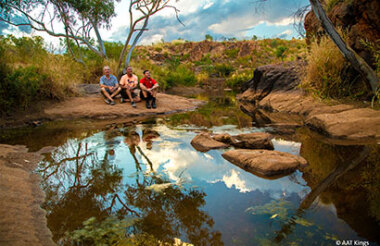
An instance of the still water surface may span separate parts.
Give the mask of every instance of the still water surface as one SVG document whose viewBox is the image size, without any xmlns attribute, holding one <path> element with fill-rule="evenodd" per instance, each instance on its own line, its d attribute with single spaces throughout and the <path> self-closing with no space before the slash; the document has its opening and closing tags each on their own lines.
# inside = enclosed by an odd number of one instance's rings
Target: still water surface
<svg viewBox="0 0 380 246">
<path fill-rule="evenodd" d="M 223 133 L 236 134 L 271 130 L 267 127 L 256 127 L 250 116 L 244 114 L 230 101 L 217 101 L 218 108 L 212 102 L 197 111 L 144 121 L 133 124 L 113 124 L 95 129 L 87 127 L 87 122 L 78 123 L 74 130 L 65 128 L 69 123 L 49 124 L 37 129 L 2 135 L 2 142 L 26 144 L 31 150 L 50 145 L 58 146 L 56 150 L 46 156 L 35 172 L 41 173 L 43 189 L 46 193 L 46 201 L 42 207 L 47 210 L 48 224 L 56 242 L 63 245 L 72 243 L 71 237 L 94 217 L 97 224 L 96 229 L 114 228 L 123 221 L 128 221 L 126 233 L 130 235 L 148 235 L 155 240 L 171 242 L 176 238 L 197 245 L 335 245 L 335 241 L 354 239 L 368 241 L 377 246 L 379 225 L 375 218 L 378 197 L 369 196 L 368 192 L 378 192 L 378 187 L 368 186 L 364 188 L 360 185 L 367 179 L 353 177 L 368 175 L 365 167 L 346 174 L 338 181 L 322 192 L 312 204 L 300 209 L 301 202 L 337 166 L 350 160 L 349 153 L 360 152 L 361 146 L 333 146 L 312 138 L 306 130 L 299 129 L 290 137 L 277 134 L 273 142 L 276 150 L 304 156 L 309 162 L 309 168 L 277 179 L 265 179 L 247 172 L 224 160 L 221 155 L 226 150 L 212 150 L 206 153 L 198 152 L 189 143 L 201 130 Z M 373 161 L 369 159 L 363 164 L 371 168 Z M 103 224 L 98 224 L 102 221 L 108 221 L 111 226 Z M 375 147 L 375 156 L 379 150 Z"/>
</svg>

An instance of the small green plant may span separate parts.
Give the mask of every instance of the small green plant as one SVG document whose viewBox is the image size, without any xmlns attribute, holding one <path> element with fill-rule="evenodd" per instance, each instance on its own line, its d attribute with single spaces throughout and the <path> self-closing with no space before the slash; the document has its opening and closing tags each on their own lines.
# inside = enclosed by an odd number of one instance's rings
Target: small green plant
<svg viewBox="0 0 380 246">
<path fill-rule="evenodd" d="M 234 69 L 230 64 L 222 63 L 220 64 L 216 64 L 215 67 L 215 71 L 218 75 L 222 77 L 226 77 L 230 75 L 234 70 Z"/>
<path fill-rule="evenodd" d="M 238 48 L 233 48 L 235 49 L 227 49 L 226 48 L 225 53 L 228 58 L 236 58 L 238 56 L 239 50 Z"/>
<path fill-rule="evenodd" d="M 283 46 L 278 46 L 276 49 L 275 53 L 277 58 L 281 58 L 282 62 L 285 56 L 286 56 L 286 52 L 288 49 L 287 47 Z"/>
<path fill-rule="evenodd" d="M 164 79 L 166 83 L 165 84 L 166 88 L 169 88 L 174 86 L 175 85 L 193 86 L 197 83 L 197 79 L 193 72 L 184 65 L 181 64 L 173 70 L 170 70 L 166 77 Z"/>
<path fill-rule="evenodd" d="M 213 41 L 213 37 L 211 35 L 207 34 L 205 36 L 205 40 L 208 41 Z"/>
<path fill-rule="evenodd" d="M 252 72 L 250 71 L 246 71 L 242 72 L 234 72 L 228 79 L 227 77 L 226 84 L 227 86 L 236 91 L 240 90 L 241 86 L 252 78 Z"/>
</svg>

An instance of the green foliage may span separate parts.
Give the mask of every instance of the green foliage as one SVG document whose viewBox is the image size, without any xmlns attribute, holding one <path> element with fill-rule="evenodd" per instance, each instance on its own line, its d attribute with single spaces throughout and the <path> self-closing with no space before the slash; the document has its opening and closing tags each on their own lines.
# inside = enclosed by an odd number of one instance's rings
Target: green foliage
<svg viewBox="0 0 380 246">
<path fill-rule="evenodd" d="M 225 50 L 225 54 L 226 54 L 228 58 L 235 58 L 237 57 L 239 52 L 239 48 L 236 48 L 232 49 L 227 49 Z"/>
<path fill-rule="evenodd" d="M 129 218 L 121 220 L 115 217 L 109 217 L 99 223 L 94 216 L 83 222 L 83 228 L 74 231 L 69 233 L 66 233 L 65 238 L 68 242 L 72 242 L 77 243 L 83 245 L 93 245 L 97 246 L 114 245 L 119 245 L 127 240 L 126 236 L 125 236 L 127 228 L 131 226 L 135 223 L 136 219 L 132 218 Z"/>
<path fill-rule="evenodd" d="M 169 88 L 175 85 L 193 86 L 195 85 L 197 81 L 196 77 L 193 72 L 184 65 L 180 65 L 175 68 L 175 70 L 170 70 L 166 77 L 164 79 L 166 88 Z"/>
<path fill-rule="evenodd" d="M 231 88 L 235 90 L 239 90 L 240 87 L 241 89 L 242 84 L 252 79 L 252 75 L 253 76 L 251 71 L 245 71 L 243 72 L 234 72 L 230 77 L 226 79 L 226 85 Z"/>
<path fill-rule="evenodd" d="M 17 111 L 18 109 L 25 110 L 41 101 L 49 99 L 63 99 L 67 96 L 76 92 L 73 84 L 83 76 L 82 67 L 70 59 L 61 55 L 52 55 L 44 49 L 43 39 L 40 37 L 28 37 L 16 38 L 11 35 L 9 36 L 0 38 L 0 54 L 2 58 L 0 62 L 0 75 L 1 79 L 0 90 L 1 100 L 0 98 L 1 114 Z"/>
<path fill-rule="evenodd" d="M 213 41 L 213 37 L 211 35 L 207 34 L 205 36 L 205 40 L 209 41 Z"/>
<path fill-rule="evenodd" d="M 42 74 L 34 67 L 29 67 L 25 68 L 20 68 L 16 69 L 11 73 L 5 75 L 5 80 L 0 86 L 0 90 L 2 98 L 8 98 L 7 104 L 11 107 L 18 106 L 25 110 L 35 101 L 39 101 L 41 96 L 43 99 L 47 99 L 48 89 L 43 87 L 50 82 L 48 77 L 46 74 Z M 1 107 L 5 109 L 7 107 Z"/>
<path fill-rule="evenodd" d="M 257 40 L 259 38 L 255 35 L 253 35 L 251 39 L 252 40 Z"/>
<path fill-rule="evenodd" d="M 219 63 L 221 64 L 216 64 L 215 67 L 215 72 L 219 74 L 219 76 L 221 76 L 225 77 L 230 75 L 234 70 L 234 67 L 233 69 L 232 65 L 225 63 Z"/>
<path fill-rule="evenodd" d="M 283 46 L 279 46 L 276 48 L 275 55 L 276 53 L 276 57 L 281 58 L 282 62 L 285 56 L 286 56 L 286 52 L 288 49 L 287 47 Z"/>
<path fill-rule="evenodd" d="M 277 39 L 273 39 L 270 43 L 270 45 L 272 48 L 276 48 L 278 44 L 278 40 Z"/>
</svg>

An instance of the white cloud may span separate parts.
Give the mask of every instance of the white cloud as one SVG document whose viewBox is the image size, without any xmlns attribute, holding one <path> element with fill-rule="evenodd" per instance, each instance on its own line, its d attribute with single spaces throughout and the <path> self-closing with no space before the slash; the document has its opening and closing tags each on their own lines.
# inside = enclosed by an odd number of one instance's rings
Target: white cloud
<svg viewBox="0 0 380 246">
<path fill-rule="evenodd" d="M 142 45 L 151 45 L 152 43 L 156 43 L 161 42 L 162 39 L 164 39 L 164 35 L 162 34 L 156 34 L 142 39 L 141 40 L 139 44 Z"/>
</svg>

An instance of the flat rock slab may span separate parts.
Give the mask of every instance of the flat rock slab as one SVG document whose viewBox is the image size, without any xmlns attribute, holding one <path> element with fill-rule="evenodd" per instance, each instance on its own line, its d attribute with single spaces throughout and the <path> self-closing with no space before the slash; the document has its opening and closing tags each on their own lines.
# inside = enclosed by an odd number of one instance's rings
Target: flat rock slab
<svg viewBox="0 0 380 246">
<path fill-rule="evenodd" d="M 44 200 L 44 194 L 40 187 L 40 176 L 31 172 L 42 158 L 39 154 L 27 152 L 27 148 L 20 146 L 15 146 L 0 144 L 0 238 L 0 245 L 55 245 L 52 239 L 52 235 L 47 226 L 46 212 L 40 207 Z M 46 148 L 40 152 L 47 152 Z"/>
<path fill-rule="evenodd" d="M 225 159 L 247 171 L 267 177 L 278 175 L 287 174 L 291 173 L 300 167 L 303 167 L 307 165 L 307 162 L 304 158 L 284 152 L 265 150 L 255 150 L 238 149 L 234 150 L 231 150 L 224 153 L 222 155 Z"/>
<path fill-rule="evenodd" d="M 273 137 L 271 134 L 262 132 L 255 132 L 257 133 L 240 134 L 236 136 L 234 136 L 235 142 L 233 145 L 234 147 L 248 149 L 264 149 L 273 150 L 274 148 L 273 144 L 272 144 L 271 140 Z"/>
<path fill-rule="evenodd" d="M 111 106 L 105 103 L 103 98 L 99 93 L 91 96 L 79 97 L 70 98 L 60 103 L 58 103 L 44 110 L 44 116 L 52 120 L 59 119 L 74 119 L 79 118 L 102 119 L 114 119 L 122 117 L 133 117 L 155 115 L 172 113 L 190 110 L 192 110 L 201 105 L 203 102 L 195 99 L 191 99 L 173 95 L 158 93 L 157 98 L 157 109 L 147 109 L 145 106 L 145 102 L 141 102 L 137 103 L 137 108 L 133 108 L 129 102 L 124 103 L 120 103 L 120 99 L 115 99 L 116 105 Z"/>
<path fill-rule="evenodd" d="M 252 149 L 266 149 L 273 150 L 274 148 L 273 144 L 272 144 L 271 140 L 273 137 L 271 134 L 262 132 L 254 132 L 256 133 L 241 134 L 234 136 L 229 135 L 231 134 L 226 133 L 213 135 L 212 138 L 217 141 L 233 146 L 237 148 Z"/>
<path fill-rule="evenodd" d="M 254 71 L 254 78 L 243 85 L 244 92 L 237 98 L 245 104 L 250 104 L 251 106 L 244 106 L 245 111 L 253 113 L 259 109 L 287 114 L 296 114 L 303 117 L 306 125 L 322 134 L 339 141 L 340 145 L 345 141 L 347 142 L 343 144 L 365 144 L 380 143 L 380 110 L 376 110 L 368 108 L 357 108 L 357 106 L 332 102 L 337 105 L 329 105 L 324 102 L 306 95 L 304 91 L 298 87 L 303 70 L 302 63 L 292 63 L 261 66 Z"/>
<path fill-rule="evenodd" d="M 206 152 L 212 149 L 215 149 L 226 148 L 230 146 L 226 144 L 215 140 L 211 137 L 209 133 L 201 133 L 192 139 L 191 144 L 196 150 L 203 152 Z"/>
</svg>

